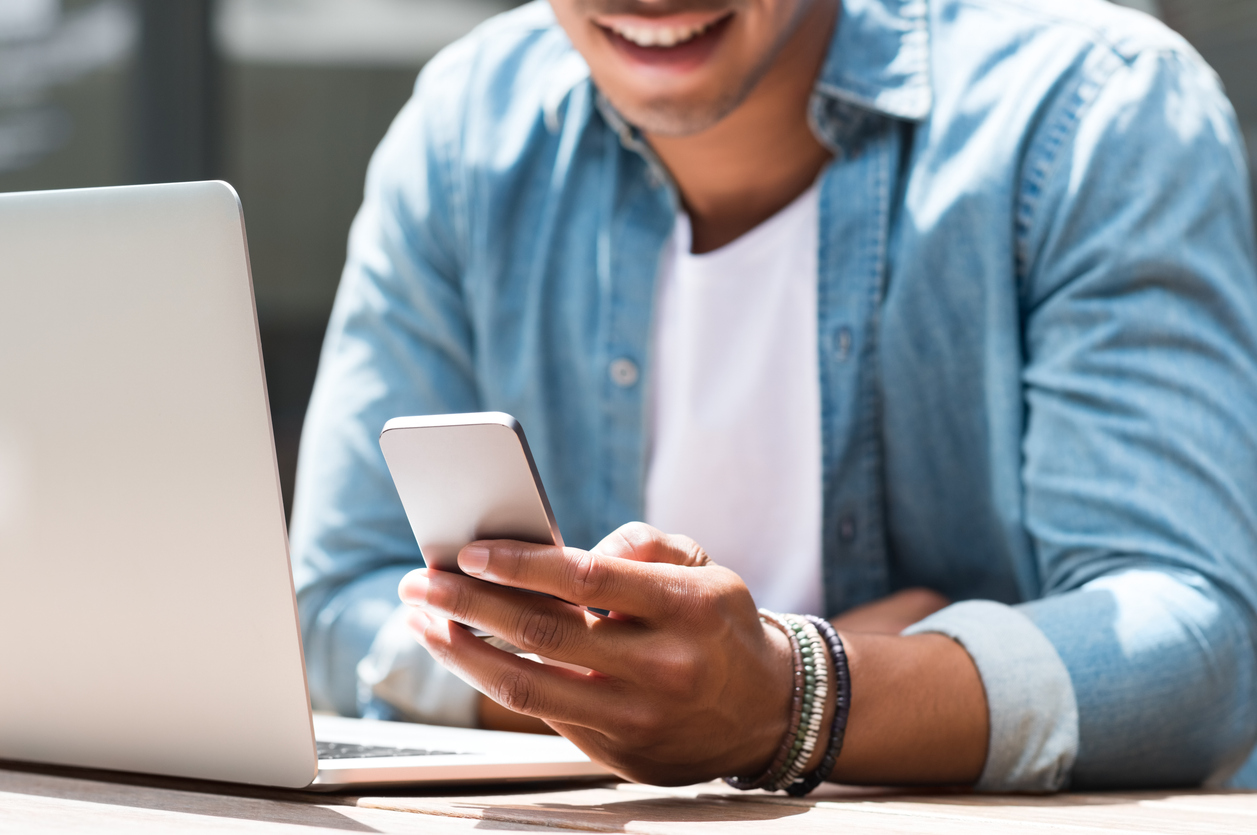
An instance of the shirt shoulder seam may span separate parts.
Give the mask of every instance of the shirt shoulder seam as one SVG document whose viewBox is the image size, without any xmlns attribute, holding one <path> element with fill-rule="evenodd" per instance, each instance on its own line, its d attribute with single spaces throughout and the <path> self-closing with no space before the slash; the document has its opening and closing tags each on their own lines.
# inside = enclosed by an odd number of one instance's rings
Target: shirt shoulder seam
<svg viewBox="0 0 1257 835">
<path fill-rule="evenodd" d="M 983 8 L 1014 7 L 1023 14 L 1047 24 L 1064 26 L 1083 35 L 1091 45 L 1103 49 L 1119 60 L 1129 65 L 1148 53 L 1165 53 L 1182 54 L 1187 42 L 1175 43 L 1176 35 L 1172 35 L 1160 43 L 1146 37 L 1132 37 L 1129 43 L 1123 43 L 1098 23 L 1071 17 L 1024 0 L 955 0 L 959 3 Z M 1158 24 L 1148 23 L 1152 27 Z"/>
</svg>

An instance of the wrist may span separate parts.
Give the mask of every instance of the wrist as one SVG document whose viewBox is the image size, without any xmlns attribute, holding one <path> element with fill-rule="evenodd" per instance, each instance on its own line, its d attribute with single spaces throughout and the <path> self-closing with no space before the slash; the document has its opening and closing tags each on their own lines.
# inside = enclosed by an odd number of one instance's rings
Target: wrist
<svg viewBox="0 0 1257 835">
<path fill-rule="evenodd" d="M 807 794 L 828 776 L 841 749 L 847 707 L 850 701 L 849 678 L 841 638 L 828 622 L 813 616 L 779 615 L 760 608 L 759 614 L 766 627 L 771 623 L 789 643 L 791 659 L 791 684 L 789 720 L 773 759 L 754 777 L 725 777 L 726 782 L 738 789 L 786 790 L 797 797 Z"/>
<path fill-rule="evenodd" d="M 769 689 L 770 696 L 766 701 L 767 712 L 757 720 L 747 736 L 754 740 L 753 751 L 733 772 L 739 774 L 761 774 L 768 770 L 779 752 L 783 739 L 789 734 L 792 717 L 792 702 L 794 694 L 794 660 L 791 642 L 782 631 L 768 622 L 762 624 L 770 655 L 769 667 L 772 671 L 767 680 L 773 684 Z"/>
<path fill-rule="evenodd" d="M 758 775 L 754 776 L 731 776 L 723 778 L 728 784 L 741 790 L 746 790 L 769 787 L 781 774 L 801 724 L 804 688 L 804 672 L 800 643 L 788 624 L 779 615 L 760 609 L 758 614 L 763 633 L 775 659 L 776 668 L 768 679 L 773 696 L 766 715 L 757 717 L 747 736 L 758 738 L 756 759 L 740 766 L 735 762 L 730 762 L 734 775 Z"/>
</svg>

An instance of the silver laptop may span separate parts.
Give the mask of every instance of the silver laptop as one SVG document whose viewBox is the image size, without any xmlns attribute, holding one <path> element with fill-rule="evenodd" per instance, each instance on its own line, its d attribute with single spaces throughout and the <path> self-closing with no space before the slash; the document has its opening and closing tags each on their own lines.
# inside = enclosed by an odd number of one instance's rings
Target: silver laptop
<svg viewBox="0 0 1257 835">
<path fill-rule="evenodd" d="M 313 716 L 308 697 L 241 210 L 235 191 L 223 183 L 196 183 L 0 195 L 0 758 L 289 787 L 334 788 L 362 784 L 585 778 L 609 773 L 561 738 Z"/>
</svg>

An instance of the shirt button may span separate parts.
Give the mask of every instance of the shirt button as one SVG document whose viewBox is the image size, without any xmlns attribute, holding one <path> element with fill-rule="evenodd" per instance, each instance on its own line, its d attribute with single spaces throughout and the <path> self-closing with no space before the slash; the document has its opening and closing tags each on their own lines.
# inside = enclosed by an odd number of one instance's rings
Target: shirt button
<svg viewBox="0 0 1257 835">
<path fill-rule="evenodd" d="M 848 359 L 852 344 L 852 335 L 849 328 L 843 326 L 835 336 L 835 353 L 836 359 L 840 362 L 844 362 Z"/>
<path fill-rule="evenodd" d="M 850 543 L 855 539 L 856 533 L 856 526 L 854 518 L 848 516 L 841 519 L 839 526 L 839 534 L 843 542 Z"/>
<path fill-rule="evenodd" d="M 637 364 L 630 359 L 622 357 L 612 361 L 609 366 L 609 375 L 614 384 L 622 388 L 628 388 L 632 386 L 638 381 L 639 373 Z"/>
</svg>

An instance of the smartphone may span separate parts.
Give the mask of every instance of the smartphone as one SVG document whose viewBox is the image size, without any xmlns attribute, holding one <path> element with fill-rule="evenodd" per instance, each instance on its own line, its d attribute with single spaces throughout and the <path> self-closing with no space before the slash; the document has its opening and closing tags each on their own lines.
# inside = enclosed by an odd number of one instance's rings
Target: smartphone
<svg viewBox="0 0 1257 835">
<path fill-rule="evenodd" d="M 502 411 L 393 418 L 386 423 L 378 441 L 427 567 L 458 572 L 457 555 L 464 546 L 476 540 L 507 539 L 563 547 L 563 541 L 519 421 Z"/>
<path fill-rule="evenodd" d="M 462 573 L 457 564 L 457 554 L 465 545 L 478 540 L 506 539 L 560 547 L 564 544 L 521 425 L 514 417 L 501 411 L 393 418 L 386 423 L 378 441 L 427 567 Z M 504 640 L 475 629 L 471 632 L 497 648 L 518 654 L 523 651 Z M 532 655 L 523 656 L 585 674 L 591 671 L 586 667 Z M 604 610 L 588 609 L 599 616 L 606 616 Z"/>
</svg>

